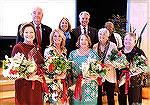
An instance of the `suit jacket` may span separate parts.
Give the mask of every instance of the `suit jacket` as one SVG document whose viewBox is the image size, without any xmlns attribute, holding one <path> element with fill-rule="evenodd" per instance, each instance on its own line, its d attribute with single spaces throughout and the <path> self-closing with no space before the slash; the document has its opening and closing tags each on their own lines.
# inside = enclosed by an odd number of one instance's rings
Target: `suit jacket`
<svg viewBox="0 0 150 105">
<path fill-rule="evenodd" d="M 88 26 L 88 34 L 91 39 L 92 46 L 96 43 L 98 42 L 98 30 L 95 28 Z M 76 28 L 72 29 L 72 33 L 76 36 L 77 39 L 81 34 L 81 27 L 79 26 Z"/>
<path fill-rule="evenodd" d="M 41 43 L 42 53 L 44 56 L 44 51 L 47 45 L 48 46 L 50 44 L 49 40 L 49 36 L 52 30 L 51 28 L 43 24 L 41 24 L 42 32 L 42 42 Z M 16 43 L 21 42 L 19 41 L 23 42 L 24 41 L 23 37 L 20 36 L 20 32 L 19 31 L 22 24 L 21 23 L 18 27 L 18 30 L 16 39 Z M 35 39 L 34 41 L 36 44 L 37 40 L 37 39 Z M 32 22 L 31 21 L 31 23 L 32 23 Z"/>
</svg>

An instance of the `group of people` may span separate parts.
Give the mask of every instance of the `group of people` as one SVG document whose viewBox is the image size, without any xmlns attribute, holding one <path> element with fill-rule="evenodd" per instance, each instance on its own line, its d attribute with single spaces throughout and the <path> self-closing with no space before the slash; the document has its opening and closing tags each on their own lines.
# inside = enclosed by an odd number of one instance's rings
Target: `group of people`
<svg viewBox="0 0 150 105">
<path fill-rule="evenodd" d="M 85 11 L 81 12 L 79 15 L 80 26 L 79 26 L 71 30 L 71 24 L 67 18 L 63 17 L 60 21 L 58 25 L 58 29 L 53 30 L 49 27 L 41 23 L 43 15 L 42 9 L 39 7 L 33 8 L 32 15 L 33 20 L 32 22 L 20 24 L 18 28 L 17 40 L 12 52 L 12 57 L 18 52 L 23 53 L 27 59 L 34 59 L 37 65 L 37 73 L 30 75 L 27 79 L 23 78 L 20 78 L 15 81 L 15 101 L 16 105 L 43 105 L 45 101 L 45 103 L 51 105 L 60 105 L 58 101 L 54 100 L 52 96 L 48 94 L 53 90 L 50 80 L 45 76 L 45 69 L 42 68 L 41 64 L 45 65 L 44 64 L 45 60 L 50 56 L 54 56 L 49 52 L 52 51 L 56 54 L 54 55 L 62 56 L 71 61 L 73 61 L 72 68 L 71 76 L 64 74 L 60 76 L 51 77 L 60 80 L 64 80 L 67 76 L 71 78 L 71 81 L 67 87 L 67 100 L 61 104 L 68 105 L 102 105 L 102 99 L 103 91 L 107 91 L 106 92 L 108 103 L 108 105 L 115 105 L 114 98 L 114 94 L 115 86 L 118 80 L 116 71 L 112 65 L 106 63 L 106 59 L 113 49 L 120 50 L 126 55 L 128 62 L 132 62 L 134 55 L 136 54 L 145 56 L 144 52 L 140 49 L 135 46 L 136 38 L 135 33 L 126 33 L 123 42 L 120 35 L 114 32 L 114 24 L 109 21 L 105 23 L 104 28 L 98 29 L 89 26 L 90 14 Z M 119 105 L 127 105 L 127 96 L 129 101 L 129 105 L 133 105 L 133 104 L 137 105 L 142 103 L 142 84 L 141 86 L 142 77 L 141 79 L 142 74 L 141 74 L 131 77 L 129 84 L 129 89 L 128 94 L 125 94 L 125 87 L 123 84 L 119 89 L 118 99 Z M 108 69 L 106 72 L 106 79 L 103 85 L 98 85 L 97 81 L 97 77 L 93 75 L 88 78 L 83 78 L 82 73 L 83 72 L 81 68 L 83 62 L 87 62 L 88 58 L 95 59 L 106 65 Z M 73 89 L 75 90 L 69 90 L 69 86 L 76 85 L 79 83 L 79 79 L 84 82 L 80 84 L 82 85 L 80 90 Z M 76 92 L 80 92 L 78 98 Z M 34 90 L 32 88 L 34 82 Z M 38 35 L 38 34 L 40 34 L 40 39 Z M 46 84 L 44 84 L 46 79 Z M 37 29 L 36 27 L 40 27 Z"/>
</svg>

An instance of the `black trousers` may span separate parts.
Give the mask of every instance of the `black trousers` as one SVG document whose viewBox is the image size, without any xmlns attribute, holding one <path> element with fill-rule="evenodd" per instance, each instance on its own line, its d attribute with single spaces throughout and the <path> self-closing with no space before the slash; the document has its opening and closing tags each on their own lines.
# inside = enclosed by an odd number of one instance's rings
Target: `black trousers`
<svg viewBox="0 0 150 105">
<path fill-rule="evenodd" d="M 104 85 L 104 91 L 106 91 L 108 103 L 108 105 L 115 105 L 114 98 L 114 97 L 115 83 L 111 83 L 106 80 L 106 82 L 105 80 L 103 87 Z M 100 85 L 98 88 L 98 105 L 102 105 L 102 88 Z"/>
<path fill-rule="evenodd" d="M 125 91 L 125 85 L 121 85 L 123 86 L 119 87 L 120 94 L 118 94 L 118 99 L 119 105 L 127 105 L 127 96 L 128 94 L 128 99 L 129 105 L 137 104 L 141 104 L 142 102 L 142 85 L 138 85 L 134 86 L 136 85 L 131 85 L 128 89 L 128 93 L 126 96 Z"/>
</svg>

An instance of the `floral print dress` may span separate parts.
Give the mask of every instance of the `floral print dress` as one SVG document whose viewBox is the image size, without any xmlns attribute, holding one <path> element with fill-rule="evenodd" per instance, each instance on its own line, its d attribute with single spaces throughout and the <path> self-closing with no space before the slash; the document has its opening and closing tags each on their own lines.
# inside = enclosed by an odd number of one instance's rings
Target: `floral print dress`
<svg viewBox="0 0 150 105">
<path fill-rule="evenodd" d="M 98 85 L 96 81 L 94 80 L 90 80 L 92 81 L 89 81 L 83 84 L 81 88 L 82 88 L 82 99 L 81 101 L 79 97 L 77 100 L 73 98 L 73 105 L 97 105 L 98 89 Z M 90 50 L 88 54 L 89 55 L 80 56 L 77 54 L 77 50 L 72 51 L 69 56 L 69 60 L 72 60 L 74 62 L 73 66 L 74 80 L 74 84 L 76 83 L 78 74 L 81 74 L 82 72 L 81 66 L 83 62 L 86 62 L 88 58 L 99 60 L 99 58 L 97 54 L 94 50 L 90 49 Z"/>
<path fill-rule="evenodd" d="M 66 101 L 61 99 L 64 99 L 62 98 L 63 96 L 64 91 L 63 87 L 64 88 L 63 86 L 65 82 L 65 79 L 61 80 L 62 79 L 57 80 L 59 79 L 53 79 L 59 74 L 55 72 L 57 70 L 51 70 L 55 68 L 54 67 L 53 65 L 46 64 L 49 62 L 53 62 L 51 61 L 47 61 L 50 60 L 50 57 L 56 57 L 58 56 L 65 57 L 65 55 L 66 51 L 63 51 L 61 55 L 57 53 L 57 49 L 54 47 L 49 47 L 47 48 L 46 48 L 44 53 L 45 63 L 46 70 L 45 72 L 47 80 L 46 80 L 49 90 L 49 95 L 45 94 L 44 95 L 44 101 L 47 102 L 48 102 L 54 105 L 59 105 L 63 102 L 61 101 Z M 67 96 L 67 93 L 66 94 Z"/>
</svg>

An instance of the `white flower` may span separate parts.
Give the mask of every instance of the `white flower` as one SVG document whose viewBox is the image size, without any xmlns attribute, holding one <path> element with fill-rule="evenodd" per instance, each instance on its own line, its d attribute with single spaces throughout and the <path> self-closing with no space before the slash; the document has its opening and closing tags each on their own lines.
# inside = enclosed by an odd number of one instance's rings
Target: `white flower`
<svg viewBox="0 0 150 105">
<path fill-rule="evenodd" d="M 10 70 L 8 69 L 5 70 L 4 69 L 2 73 L 4 77 L 9 77 L 11 75 L 9 74 Z"/>
<path fill-rule="evenodd" d="M 28 66 L 27 69 L 30 73 L 34 72 L 37 68 L 36 63 L 33 61 L 31 61 L 31 65 Z"/>
</svg>

